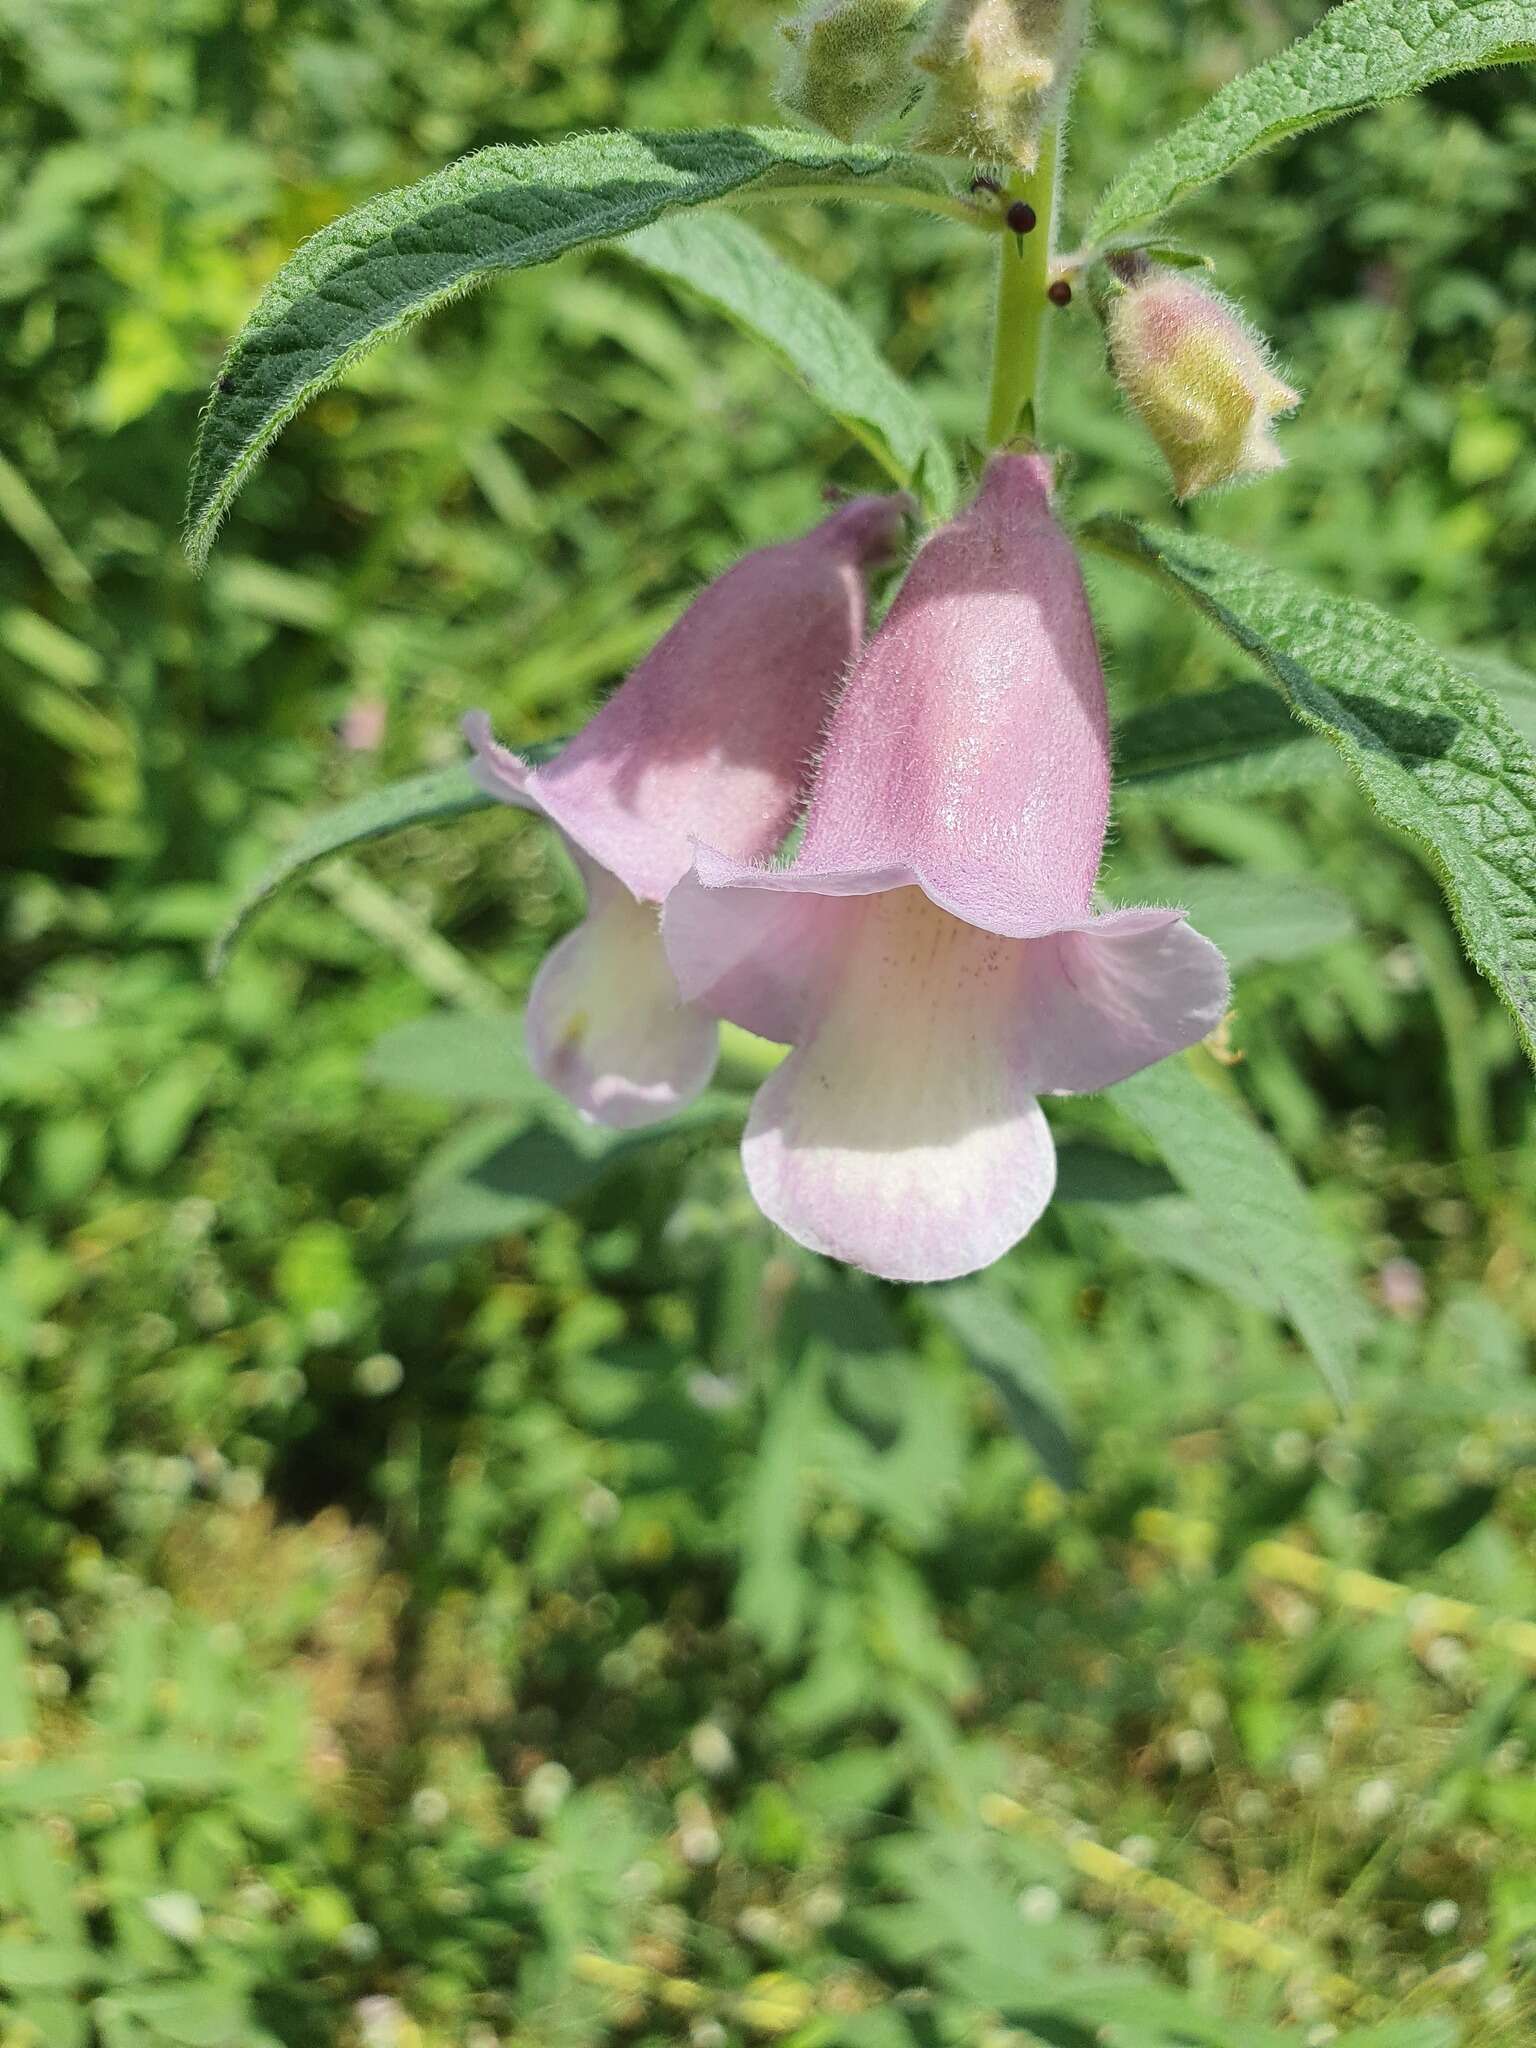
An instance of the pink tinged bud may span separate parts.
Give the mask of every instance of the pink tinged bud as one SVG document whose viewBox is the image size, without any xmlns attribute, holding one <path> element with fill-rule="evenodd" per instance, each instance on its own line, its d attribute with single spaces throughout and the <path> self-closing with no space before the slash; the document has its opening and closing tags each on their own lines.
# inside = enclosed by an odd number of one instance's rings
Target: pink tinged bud
<svg viewBox="0 0 1536 2048">
<path fill-rule="evenodd" d="M 1075 555 L 1050 512 L 1048 465 L 1039 457 L 995 458 L 976 504 L 923 548 L 884 625 L 861 659 L 830 727 L 801 848 L 791 868 L 772 870 L 706 847 L 667 902 L 666 946 L 684 996 L 795 1050 L 758 1094 L 743 1143 L 748 1182 L 765 1213 L 802 1244 L 894 1280 L 943 1281 L 992 1263 L 1029 1231 L 1054 1189 L 1054 1148 L 1038 1097 L 1103 1088 L 1204 1037 L 1223 1016 L 1228 982 L 1221 956 L 1173 910 L 1127 910 L 1096 917 L 1090 904 L 1107 821 L 1110 747 L 1102 675 Z"/>
<path fill-rule="evenodd" d="M 338 733 L 343 745 L 353 752 L 375 752 L 383 745 L 388 722 L 388 704 L 380 697 L 358 696 L 349 703 L 340 721 Z"/>
<path fill-rule="evenodd" d="M 1133 265 L 1123 288 L 1114 292 L 1106 316 L 1111 361 L 1124 392 L 1168 462 L 1179 499 L 1260 476 L 1285 466 L 1271 423 L 1301 403 L 1300 395 L 1273 373 L 1265 344 L 1227 302 L 1186 274 L 1144 263 Z"/>
<path fill-rule="evenodd" d="M 528 1048 L 535 1070 L 593 1120 L 625 1129 L 659 1120 L 701 1092 L 713 1071 L 718 1030 L 714 1018 L 680 997 L 662 949 L 656 907 L 690 864 L 695 836 L 750 862 L 773 854 L 794 821 L 828 705 L 862 642 L 866 616 L 863 568 L 895 548 L 906 510 L 902 500 L 867 498 L 851 502 L 804 539 L 753 553 L 707 589 L 596 716 L 550 765 L 535 770 L 494 741 L 484 712 L 464 720 L 481 786 L 505 802 L 540 812 L 559 828 L 582 873 L 588 896 L 587 918 L 549 956 L 535 981 L 527 1011 Z"/>
</svg>

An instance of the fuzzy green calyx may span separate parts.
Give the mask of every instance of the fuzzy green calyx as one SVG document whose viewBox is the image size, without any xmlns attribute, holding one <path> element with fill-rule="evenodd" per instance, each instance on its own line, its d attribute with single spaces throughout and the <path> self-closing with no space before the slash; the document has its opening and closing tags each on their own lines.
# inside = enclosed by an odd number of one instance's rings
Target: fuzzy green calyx
<svg viewBox="0 0 1536 2048">
<path fill-rule="evenodd" d="M 777 98 L 788 113 L 844 141 L 851 141 L 900 110 L 915 90 L 908 33 L 923 0 L 818 0 L 780 27 L 790 47 L 777 87 Z"/>
</svg>

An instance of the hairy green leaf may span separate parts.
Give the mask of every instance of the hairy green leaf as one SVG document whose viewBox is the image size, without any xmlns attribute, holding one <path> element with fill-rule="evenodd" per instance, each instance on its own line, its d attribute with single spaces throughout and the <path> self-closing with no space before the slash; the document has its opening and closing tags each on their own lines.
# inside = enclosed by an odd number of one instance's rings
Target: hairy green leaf
<svg viewBox="0 0 1536 2048">
<path fill-rule="evenodd" d="M 289 881 L 323 858 L 416 824 L 442 822 L 485 808 L 496 802 L 473 782 L 467 765 L 457 764 L 389 784 L 328 812 L 308 824 L 273 863 L 244 891 L 210 952 L 210 972 L 218 973 L 253 914 Z"/>
<path fill-rule="evenodd" d="M 1191 1202 L 1211 1248 L 1253 1276 L 1256 1300 L 1266 1300 L 1293 1324 L 1339 1400 L 1344 1400 L 1368 1313 L 1340 1251 L 1316 1221 L 1308 1195 L 1281 1151 L 1236 1102 L 1202 1083 L 1186 1059 L 1168 1059 L 1110 1090 L 1110 1100 L 1145 1134 Z"/>
<path fill-rule="evenodd" d="M 944 191 L 933 168 L 889 150 L 834 143 L 791 130 L 733 129 L 676 134 L 601 132 L 543 145 L 489 147 L 410 187 L 380 195 L 324 229 L 301 247 L 271 281 L 227 357 L 203 418 L 193 459 L 187 514 L 187 543 L 194 562 L 204 561 L 219 522 L 254 465 L 275 436 L 311 397 L 387 336 L 490 276 L 543 264 L 581 246 L 627 234 L 673 212 L 773 184 L 853 186 L 897 179 L 906 189 Z"/>
<path fill-rule="evenodd" d="M 826 288 L 783 261 L 768 241 L 747 223 L 725 214 L 697 215 L 661 221 L 622 241 L 618 251 L 681 286 L 765 345 L 803 384 L 813 398 L 868 448 L 898 483 L 918 494 L 934 517 L 945 517 L 954 505 L 955 474 L 946 443 L 925 406 L 888 365 L 863 330 Z"/>
<path fill-rule="evenodd" d="M 1408 95 L 1457 72 L 1536 57 L 1536 4 L 1531 0 L 1342 0 L 1307 37 L 1230 82 L 1199 112 L 1132 162 L 1101 199 L 1087 237 L 1096 245 L 1154 218 L 1193 190 L 1229 171 L 1246 158 L 1299 132 L 1391 99 Z"/>
<path fill-rule="evenodd" d="M 1335 745 L 1384 820 L 1424 848 L 1442 882 L 1468 955 L 1509 1007 L 1527 1050 L 1536 1058 L 1536 760 L 1505 713 L 1486 692 L 1405 624 L 1360 601 L 1328 597 L 1207 537 L 1145 529 L 1127 521 L 1106 518 L 1083 529 L 1091 544 L 1166 581 L 1264 667 L 1303 724 Z"/>
</svg>

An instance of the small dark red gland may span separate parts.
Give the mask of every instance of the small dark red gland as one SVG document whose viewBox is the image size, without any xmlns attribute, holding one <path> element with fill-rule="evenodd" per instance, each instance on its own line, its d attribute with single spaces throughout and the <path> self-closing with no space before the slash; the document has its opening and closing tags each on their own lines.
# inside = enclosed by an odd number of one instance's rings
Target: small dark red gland
<svg viewBox="0 0 1536 2048">
<path fill-rule="evenodd" d="M 1073 296 L 1072 287 L 1066 279 L 1058 279 L 1049 285 L 1047 295 L 1051 303 L 1058 307 L 1065 307 L 1071 303 Z"/>
<path fill-rule="evenodd" d="M 1006 224 L 1011 231 L 1020 236 L 1033 232 L 1037 224 L 1037 215 L 1032 206 L 1023 201 L 1015 201 L 1009 208 L 1006 217 Z"/>
</svg>

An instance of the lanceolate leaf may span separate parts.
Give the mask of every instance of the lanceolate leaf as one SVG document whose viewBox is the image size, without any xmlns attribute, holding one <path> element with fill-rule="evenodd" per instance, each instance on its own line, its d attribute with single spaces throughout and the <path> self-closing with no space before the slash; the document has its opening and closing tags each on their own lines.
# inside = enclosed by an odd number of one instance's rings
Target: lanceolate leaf
<svg viewBox="0 0 1536 2048">
<path fill-rule="evenodd" d="M 1229 688 L 1168 698 L 1129 715 L 1117 723 L 1114 736 L 1117 790 L 1123 796 L 1155 802 L 1187 798 L 1229 798 L 1238 800 L 1300 788 L 1338 768 L 1337 759 L 1325 741 L 1307 735 L 1270 689 L 1258 684 L 1238 684 Z"/>
<path fill-rule="evenodd" d="M 931 514 L 942 519 L 952 508 L 955 490 L 953 465 L 939 429 L 918 397 L 891 369 L 858 324 L 826 288 L 782 260 L 767 240 L 748 224 L 727 214 L 697 214 L 656 223 L 618 245 L 620 252 L 682 286 L 768 347 L 823 407 L 861 441 L 897 482 L 920 495 Z"/>
<path fill-rule="evenodd" d="M 551 1100 L 550 1091 L 534 1074 L 523 1050 L 522 1018 L 513 1010 L 501 1015 L 439 1011 L 412 1020 L 389 1031 L 371 1047 L 364 1065 L 368 1078 L 376 1083 L 410 1090 L 456 1105 L 544 1108 Z"/>
<path fill-rule="evenodd" d="M 1124 520 L 1100 520 L 1083 530 L 1089 542 L 1166 581 L 1261 664 L 1303 724 L 1335 745 L 1384 820 L 1422 845 L 1439 874 L 1469 956 L 1508 1005 L 1528 1051 L 1536 1058 L 1536 760 L 1502 709 L 1474 681 L 1405 625 L 1363 602 L 1324 596 L 1210 538 L 1144 529 Z"/>
<path fill-rule="evenodd" d="M 1111 1101 L 1143 1131 L 1192 1202 L 1200 1223 L 1222 1261 L 1237 1260 L 1252 1273 L 1258 1293 L 1289 1319 L 1342 1402 L 1368 1314 L 1339 1251 L 1319 1226 L 1306 1193 L 1281 1151 L 1238 1105 L 1202 1083 L 1185 1059 L 1172 1059 L 1148 1069 L 1110 1090 Z"/>
<path fill-rule="evenodd" d="M 1459 71 L 1536 57 L 1536 0 L 1342 0 L 1307 37 L 1226 85 L 1203 109 L 1134 161 L 1103 197 L 1089 227 L 1089 240 L 1098 244 L 1156 216 L 1201 185 L 1221 176 L 1249 156 L 1307 128 L 1412 93 Z"/>
<path fill-rule="evenodd" d="M 323 230 L 299 249 L 272 281 L 229 353 L 202 421 L 191 473 L 187 537 L 193 560 L 204 560 L 219 522 L 253 465 L 279 431 L 311 397 L 384 337 L 491 275 L 546 263 L 577 247 L 629 233 L 674 211 L 706 204 L 747 188 L 786 183 L 854 186 L 882 181 L 943 192 L 934 169 L 885 149 L 837 144 L 792 130 L 738 129 L 678 134 L 595 133 L 541 146 L 492 146 L 410 187 L 377 197 Z"/>
<path fill-rule="evenodd" d="M 1249 797 L 1295 791 L 1344 770 L 1336 749 L 1302 728 L 1270 688 L 1259 684 L 1240 684 L 1163 699 L 1117 721 L 1114 736 L 1117 791 L 1121 798 L 1157 804 L 1189 798 L 1246 801 Z M 1536 677 L 1500 656 L 1454 650 L 1444 657 L 1492 693 L 1527 744 L 1536 750 Z"/>
<path fill-rule="evenodd" d="M 476 786 L 466 765 L 459 764 L 392 783 L 333 810 L 312 821 L 242 895 L 212 949 L 209 970 L 218 973 L 252 915 L 290 880 L 323 858 L 416 824 L 446 821 L 486 807 L 495 801 Z"/>
<path fill-rule="evenodd" d="M 1353 934 L 1357 927 L 1351 907 L 1337 892 L 1293 876 L 1256 873 L 1219 865 L 1155 869 L 1121 864 L 1105 884 L 1106 894 L 1113 903 L 1172 905 L 1184 909 L 1193 925 L 1220 948 L 1234 974 L 1252 965 L 1297 960 Z"/>
<path fill-rule="evenodd" d="M 1065 1491 L 1081 1486 L 1080 1463 L 1043 1342 L 1034 1327 L 1019 1317 L 997 1291 L 982 1281 L 965 1281 L 925 1289 L 920 1297 L 924 1308 L 938 1317 L 962 1347 L 972 1365 L 994 1388 L 1008 1423 L 1037 1455 L 1047 1475 Z"/>
</svg>

